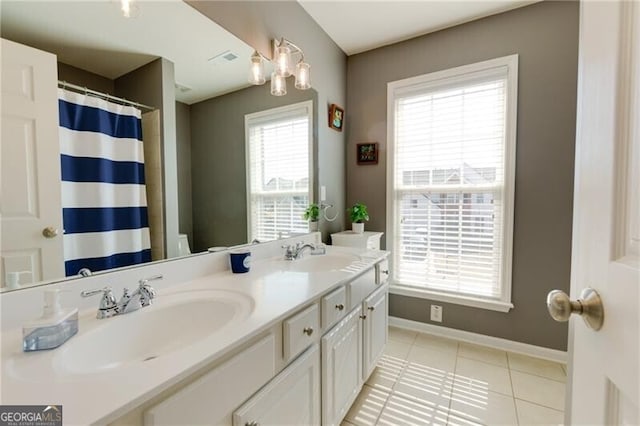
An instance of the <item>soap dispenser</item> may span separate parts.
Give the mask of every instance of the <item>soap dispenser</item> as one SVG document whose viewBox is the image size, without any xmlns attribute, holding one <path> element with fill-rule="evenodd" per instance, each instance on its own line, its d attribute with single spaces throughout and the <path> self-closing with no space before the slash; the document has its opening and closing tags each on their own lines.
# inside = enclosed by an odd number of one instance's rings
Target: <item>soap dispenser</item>
<svg viewBox="0 0 640 426">
<path fill-rule="evenodd" d="M 23 352 L 43 350 L 56 348 L 64 343 L 70 338 L 78 332 L 78 308 L 63 310 L 60 304 L 60 289 L 48 289 L 44 291 L 44 303 L 42 316 L 38 319 L 28 323 L 23 326 Z"/>
</svg>

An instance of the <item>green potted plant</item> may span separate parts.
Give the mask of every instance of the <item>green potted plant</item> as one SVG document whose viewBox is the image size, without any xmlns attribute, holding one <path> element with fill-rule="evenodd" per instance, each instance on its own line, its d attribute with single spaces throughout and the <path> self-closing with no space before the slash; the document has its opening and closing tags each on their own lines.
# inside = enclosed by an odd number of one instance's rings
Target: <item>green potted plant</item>
<svg viewBox="0 0 640 426">
<path fill-rule="evenodd" d="M 309 222 L 309 232 L 314 232 L 318 231 L 318 224 L 320 211 L 319 204 L 311 203 L 307 208 L 303 214 L 303 218 Z"/>
<path fill-rule="evenodd" d="M 369 220 L 369 216 L 368 214 L 366 205 L 356 202 L 353 206 L 347 209 L 349 215 L 352 223 L 352 228 L 353 232 L 358 233 L 364 233 L 364 222 Z"/>
</svg>

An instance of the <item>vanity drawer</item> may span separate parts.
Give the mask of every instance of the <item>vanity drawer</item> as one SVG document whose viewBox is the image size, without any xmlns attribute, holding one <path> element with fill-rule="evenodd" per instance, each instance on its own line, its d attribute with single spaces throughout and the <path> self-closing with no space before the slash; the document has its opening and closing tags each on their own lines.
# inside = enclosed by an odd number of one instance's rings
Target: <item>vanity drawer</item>
<svg viewBox="0 0 640 426">
<path fill-rule="evenodd" d="M 284 356 L 285 360 L 288 361 L 300 353 L 312 344 L 320 334 L 320 311 L 317 303 L 314 304 L 295 315 L 283 321 L 283 334 Z"/>
<path fill-rule="evenodd" d="M 384 260 L 376 264 L 376 284 L 378 285 L 383 284 L 388 282 L 390 277 L 389 262 L 388 260 Z"/>
<path fill-rule="evenodd" d="M 348 310 L 346 295 L 346 290 L 344 286 L 342 286 L 321 299 L 322 318 L 323 330 L 326 331 L 334 324 L 344 317 Z"/>
</svg>

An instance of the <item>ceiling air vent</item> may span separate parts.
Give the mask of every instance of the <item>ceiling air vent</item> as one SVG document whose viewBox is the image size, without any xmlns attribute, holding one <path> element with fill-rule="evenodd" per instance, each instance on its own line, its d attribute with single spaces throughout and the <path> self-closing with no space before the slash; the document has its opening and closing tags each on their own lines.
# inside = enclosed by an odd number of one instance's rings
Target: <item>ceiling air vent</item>
<svg viewBox="0 0 640 426">
<path fill-rule="evenodd" d="M 209 63 L 213 65 L 218 65 L 230 62 L 235 60 L 239 57 L 236 54 L 229 50 L 227 50 L 209 59 L 208 60 Z"/>
<path fill-rule="evenodd" d="M 185 93 L 192 90 L 192 88 L 178 83 L 175 83 L 175 89 L 179 91 L 181 93 Z"/>
</svg>

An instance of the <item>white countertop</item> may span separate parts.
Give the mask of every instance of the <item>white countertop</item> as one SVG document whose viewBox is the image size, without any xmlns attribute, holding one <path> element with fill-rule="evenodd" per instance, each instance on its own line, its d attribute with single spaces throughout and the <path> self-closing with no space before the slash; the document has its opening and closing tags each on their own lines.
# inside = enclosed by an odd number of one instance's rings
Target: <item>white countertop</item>
<svg viewBox="0 0 640 426">
<path fill-rule="evenodd" d="M 228 353 L 333 288 L 350 280 L 387 256 L 389 252 L 328 247 L 326 252 L 333 254 L 342 252 L 360 255 L 361 260 L 350 267 L 337 271 L 307 273 L 282 270 L 282 261 L 262 260 L 253 262 L 250 272 L 245 274 L 234 274 L 229 271 L 219 272 L 158 290 L 157 303 L 161 305 L 163 297 L 172 293 L 199 290 L 226 290 L 244 294 L 254 301 L 250 314 L 244 319 L 234 320 L 220 330 L 189 346 L 168 353 L 150 361 L 110 369 L 98 373 L 70 375 L 56 373 L 53 362 L 56 353 L 64 347 L 48 351 L 24 353 L 21 349 L 21 328 L 2 333 L 2 379 L 0 400 L 2 404 L 63 404 L 64 423 L 72 425 L 107 423 L 114 420 Z M 96 308 L 80 311 L 79 334 L 120 318 L 96 320 Z M 126 315 L 142 315 L 151 306 Z"/>
</svg>

